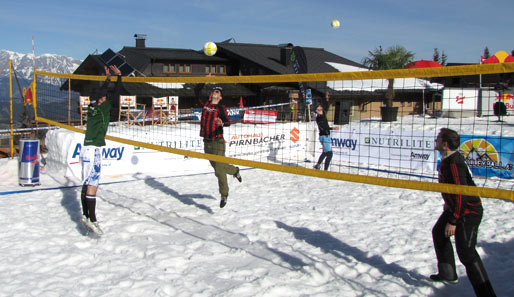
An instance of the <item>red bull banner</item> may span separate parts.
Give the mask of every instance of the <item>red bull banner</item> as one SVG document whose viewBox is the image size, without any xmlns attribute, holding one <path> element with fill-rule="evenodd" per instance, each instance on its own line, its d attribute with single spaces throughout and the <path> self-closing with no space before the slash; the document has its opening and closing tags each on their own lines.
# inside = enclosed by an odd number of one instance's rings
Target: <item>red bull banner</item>
<svg viewBox="0 0 514 297">
<path fill-rule="evenodd" d="M 514 95 L 511 93 L 504 93 L 500 95 L 495 96 L 498 102 L 502 102 L 504 103 L 507 110 L 508 111 L 514 111 Z"/>
</svg>

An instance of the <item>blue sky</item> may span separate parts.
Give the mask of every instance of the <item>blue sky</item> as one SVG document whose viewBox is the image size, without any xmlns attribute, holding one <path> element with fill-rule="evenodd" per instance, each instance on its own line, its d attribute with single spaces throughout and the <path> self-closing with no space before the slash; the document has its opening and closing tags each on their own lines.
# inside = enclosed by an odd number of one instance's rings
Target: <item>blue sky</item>
<svg viewBox="0 0 514 297">
<path fill-rule="evenodd" d="M 415 59 L 432 59 L 434 48 L 444 51 L 448 58 L 448 62 L 478 62 L 487 45 L 491 55 L 501 50 L 511 52 L 514 48 L 514 0 L 436 0 L 432 1 L 394 0 L 369 1 L 323 0 L 314 1 L 298 0 L 261 0 L 257 1 L 235 0 L 196 0 L 180 1 L 166 0 L 82 1 L 68 0 L 4 1 L 0 8 L 0 26 L 3 30 L 0 40 L 0 48 L 23 53 L 32 53 L 32 35 L 35 39 L 35 54 L 52 53 L 83 59 L 96 50 L 102 52 L 108 48 L 118 51 L 124 46 L 135 46 L 134 33 L 147 34 L 146 47 L 201 49 L 206 41 L 221 41 L 232 38 L 241 43 L 253 43 L 272 44 L 290 43 L 301 46 L 323 48 L 340 56 L 359 62 L 372 50 L 380 46 L 386 48 L 395 45 L 402 45 L 415 54 Z M 330 22 L 337 18 L 341 23 L 340 29 L 331 29 Z"/>
</svg>

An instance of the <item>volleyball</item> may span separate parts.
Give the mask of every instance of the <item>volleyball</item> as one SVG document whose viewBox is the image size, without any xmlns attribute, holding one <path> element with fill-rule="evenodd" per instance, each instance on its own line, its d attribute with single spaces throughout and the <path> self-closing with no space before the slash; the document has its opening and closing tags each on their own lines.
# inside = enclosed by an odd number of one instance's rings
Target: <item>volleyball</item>
<svg viewBox="0 0 514 297">
<path fill-rule="evenodd" d="M 211 56 L 215 55 L 217 51 L 217 47 L 215 43 L 213 42 L 206 42 L 204 45 L 203 52 L 204 50 L 205 55 L 210 56 Z"/>
<path fill-rule="evenodd" d="M 331 23 L 332 28 L 336 29 L 340 27 L 340 22 L 337 20 L 333 20 Z"/>
</svg>

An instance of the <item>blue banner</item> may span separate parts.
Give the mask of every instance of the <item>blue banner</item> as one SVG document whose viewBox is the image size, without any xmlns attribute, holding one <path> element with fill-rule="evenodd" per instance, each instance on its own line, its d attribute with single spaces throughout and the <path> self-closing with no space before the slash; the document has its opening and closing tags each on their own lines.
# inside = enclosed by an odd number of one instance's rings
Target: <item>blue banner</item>
<svg viewBox="0 0 514 297">
<path fill-rule="evenodd" d="M 303 48 L 299 46 L 295 46 L 294 48 L 293 46 L 292 52 L 290 56 L 290 60 L 292 63 L 293 69 L 295 73 L 295 74 L 299 74 L 308 73 L 307 60 L 305 53 Z M 304 83 L 302 82 L 298 82 L 299 84 L 300 91 L 301 95 L 304 100 L 306 99 L 306 88 Z"/>
<path fill-rule="evenodd" d="M 510 179 L 514 178 L 514 137 L 485 136 L 469 135 L 460 135 L 461 143 L 459 150 L 466 160 L 466 162 L 474 176 L 488 176 L 486 177 L 496 176 L 502 178 Z"/>
<path fill-rule="evenodd" d="M 230 121 L 238 121 L 242 119 L 241 114 L 240 112 L 244 110 L 245 109 L 237 108 L 227 108 L 227 112 L 229 116 Z M 194 108 L 196 109 L 192 109 L 192 114 L 193 120 L 198 121 L 200 121 L 202 109 L 200 108 Z"/>
</svg>

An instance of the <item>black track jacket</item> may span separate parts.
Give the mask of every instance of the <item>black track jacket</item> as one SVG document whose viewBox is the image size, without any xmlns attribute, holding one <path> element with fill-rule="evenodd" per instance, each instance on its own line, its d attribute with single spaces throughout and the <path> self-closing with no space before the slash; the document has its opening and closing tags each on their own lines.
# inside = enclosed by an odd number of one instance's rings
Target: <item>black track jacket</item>
<svg viewBox="0 0 514 297">
<path fill-rule="evenodd" d="M 455 152 L 441 161 L 438 177 L 440 183 L 475 186 L 475 185 L 463 156 L 459 152 Z M 469 196 L 458 194 L 441 193 L 445 203 L 450 208 L 446 211 L 452 212 L 453 218 L 449 221 L 453 224 L 456 224 L 459 219 L 468 214 L 482 215 L 483 211 L 480 197 L 476 196 Z"/>
</svg>

